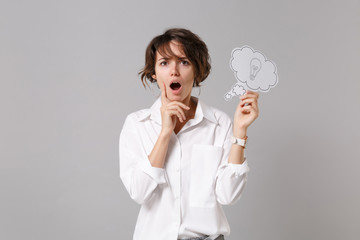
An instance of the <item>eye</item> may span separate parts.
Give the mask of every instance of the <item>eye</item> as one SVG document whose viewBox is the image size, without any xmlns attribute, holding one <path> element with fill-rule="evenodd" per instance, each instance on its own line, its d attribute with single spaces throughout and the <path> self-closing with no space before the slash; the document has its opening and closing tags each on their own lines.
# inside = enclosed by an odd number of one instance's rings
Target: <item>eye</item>
<svg viewBox="0 0 360 240">
<path fill-rule="evenodd" d="M 161 60 L 160 65 L 163 66 L 167 65 L 167 62 L 166 61 L 162 61 Z"/>
<path fill-rule="evenodd" d="M 181 63 L 181 64 L 186 65 L 190 65 L 190 62 L 186 60 L 182 60 Z"/>
</svg>

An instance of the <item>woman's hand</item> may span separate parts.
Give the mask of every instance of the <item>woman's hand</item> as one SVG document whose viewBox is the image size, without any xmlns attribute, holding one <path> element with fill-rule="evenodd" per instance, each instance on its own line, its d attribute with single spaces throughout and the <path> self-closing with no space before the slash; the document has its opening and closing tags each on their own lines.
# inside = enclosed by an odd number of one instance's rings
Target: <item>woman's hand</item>
<svg viewBox="0 0 360 240">
<path fill-rule="evenodd" d="M 165 84 L 163 83 L 162 87 L 161 88 L 161 99 L 162 105 L 160 109 L 161 113 L 162 123 L 162 132 L 166 134 L 171 134 L 175 127 L 178 119 L 181 122 L 185 121 L 186 117 L 184 110 L 188 111 L 191 108 L 187 106 L 184 103 L 176 101 L 170 101 L 167 97 Z"/>
<path fill-rule="evenodd" d="M 240 101 L 236 109 L 234 116 L 234 126 L 233 133 L 235 137 L 240 138 L 245 138 L 246 136 L 247 129 L 256 118 L 258 117 L 259 113 L 258 104 L 257 102 L 259 95 L 258 93 L 250 91 L 246 91 L 244 95 L 240 97 Z"/>
</svg>

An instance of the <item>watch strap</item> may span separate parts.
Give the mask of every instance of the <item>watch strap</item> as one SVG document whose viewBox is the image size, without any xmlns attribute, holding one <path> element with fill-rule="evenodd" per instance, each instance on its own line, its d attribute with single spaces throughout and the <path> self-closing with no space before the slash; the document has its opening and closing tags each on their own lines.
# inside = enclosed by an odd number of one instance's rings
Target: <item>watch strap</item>
<svg viewBox="0 0 360 240">
<path fill-rule="evenodd" d="M 235 144 L 239 145 L 245 148 L 247 140 L 248 137 L 246 135 L 245 139 L 235 138 L 237 137 L 232 136 L 231 138 L 231 142 Z"/>
</svg>

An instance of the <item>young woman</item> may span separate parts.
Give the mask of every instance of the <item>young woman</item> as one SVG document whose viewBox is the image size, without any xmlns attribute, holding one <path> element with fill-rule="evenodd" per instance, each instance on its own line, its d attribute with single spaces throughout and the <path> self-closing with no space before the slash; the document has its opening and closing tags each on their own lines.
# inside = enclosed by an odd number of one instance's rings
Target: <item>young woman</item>
<svg viewBox="0 0 360 240">
<path fill-rule="evenodd" d="M 198 36 L 186 29 L 175 28 L 169 30 L 153 39 L 148 46 L 146 52 L 145 66 L 140 73 L 144 87 L 147 80 L 158 85 L 161 90 L 161 95 L 149 109 L 144 109 L 128 115 L 120 135 L 119 151 L 120 155 L 120 176 L 131 198 L 141 205 L 133 237 L 136 240 L 212 239 L 220 240 L 230 235 L 230 228 L 221 205 L 232 205 L 238 201 L 246 183 L 249 169 L 244 154 L 248 126 L 258 117 L 258 93 L 249 91 L 241 97 L 235 112 L 233 126 L 230 118 L 223 112 L 207 105 L 195 97 L 191 96 L 192 88 L 200 85 L 207 77 L 211 69 L 207 46 Z"/>
</svg>

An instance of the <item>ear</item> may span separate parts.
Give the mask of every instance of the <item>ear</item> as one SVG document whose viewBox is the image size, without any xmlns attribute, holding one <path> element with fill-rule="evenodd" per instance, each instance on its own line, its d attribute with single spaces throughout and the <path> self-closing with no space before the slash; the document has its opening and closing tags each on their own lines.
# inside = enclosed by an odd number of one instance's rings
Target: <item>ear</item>
<svg viewBox="0 0 360 240">
<path fill-rule="evenodd" d="M 153 73 L 152 78 L 156 80 L 156 75 L 154 74 Z"/>
</svg>

